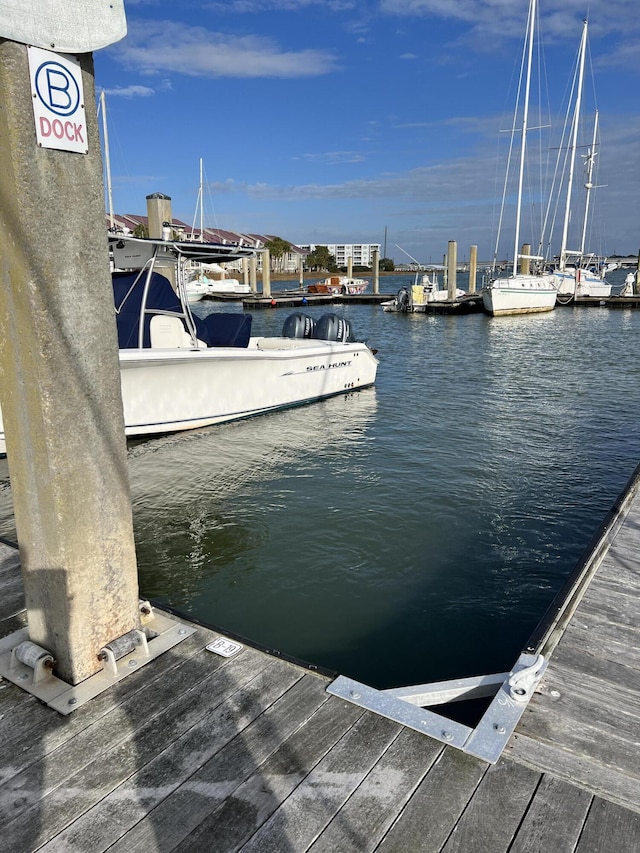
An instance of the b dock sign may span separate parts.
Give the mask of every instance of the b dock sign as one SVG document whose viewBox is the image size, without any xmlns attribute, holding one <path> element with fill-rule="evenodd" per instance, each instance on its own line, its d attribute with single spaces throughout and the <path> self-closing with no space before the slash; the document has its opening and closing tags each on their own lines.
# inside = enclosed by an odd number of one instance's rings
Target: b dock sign
<svg viewBox="0 0 640 853">
<path fill-rule="evenodd" d="M 70 55 L 55 53 L 34 47 L 29 47 L 28 52 L 31 88 L 37 143 L 43 147 L 86 154 L 88 150 L 86 118 L 85 111 L 81 69 L 78 61 Z"/>
</svg>

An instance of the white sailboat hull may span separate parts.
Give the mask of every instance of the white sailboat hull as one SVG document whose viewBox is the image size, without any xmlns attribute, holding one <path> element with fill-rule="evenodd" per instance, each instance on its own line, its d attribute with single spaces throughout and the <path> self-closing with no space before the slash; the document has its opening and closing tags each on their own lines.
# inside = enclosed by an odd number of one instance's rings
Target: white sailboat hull
<svg viewBox="0 0 640 853">
<path fill-rule="evenodd" d="M 372 385 L 375 381 L 378 361 L 363 342 L 341 343 L 318 340 L 275 338 L 252 338 L 248 348 L 165 349 L 129 349 L 120 351 L 121 382 L 126 436 L 151 435 L 192 429 L 302 404 Z M 4 428 L 0 411 L 0 454 L 6 453 Z"/>
<path fill-rule="evenodd" d="M 507 278 L 494 280 L 482 291 L 483 305 L 486 312 L 494 316 L 544 312 L 553 310 L 555 306 L 557 293 L 553 276 L 549 275 L 542 276 L 519 274 Z"/>
<path fill-rule="evenodd" d="M 593 297 L 608 298 L 611 294 L 611 286 L 603 279 L 587 270 L 580 268 L 576 270 L 566 271 L 555 270 L 554 276 L 558 290 L 558 297 Z"/>
</svg>

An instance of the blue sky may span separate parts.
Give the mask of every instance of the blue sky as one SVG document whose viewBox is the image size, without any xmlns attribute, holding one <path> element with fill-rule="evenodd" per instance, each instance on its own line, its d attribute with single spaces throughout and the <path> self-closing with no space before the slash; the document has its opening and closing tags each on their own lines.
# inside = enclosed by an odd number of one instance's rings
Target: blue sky
<svg viewBox="0 0 640 853">
<path fill-rule="evenodd" d="M 449 240 L 457 240 L 459 258 L 467 257 L 470 244 L 478 245 L 481 260 L 493 254 L 504 171 L 506 129 L 513 123 L 514 82 L 521 56 L 529 0 L 180 0 L 125 0 L 129 34 L 124 40 L 95 54 L 96 88 L 106 90 L 114 209 L 120 213 L 146 213 L 145 195 L 158 191 L 171 195 L 174 216 L 192 222 L 198 191 L 200 157 L 205 165 L 205 224 L 232 230 L 280 235 L 294 243 L 382 242 L 387 228 L 387 256 L 405 259 L 397 244 L 423 262 L 441 260 Z M 595 78 L 585 88 L 585 109 L 597 102 L 600 114 L 599 170 L 592 222 L 596 252 L 636 253 L 640 247 L 640 16 L 634 0 L 540 0 L 541 32 L 545 67 L 542 77 L 548 116 L 554 127 L 561 121 L 584 18 L 589 17 L 590 66 Z M 501 256 L 511 253 L 512 225 Z"/>
</svg>

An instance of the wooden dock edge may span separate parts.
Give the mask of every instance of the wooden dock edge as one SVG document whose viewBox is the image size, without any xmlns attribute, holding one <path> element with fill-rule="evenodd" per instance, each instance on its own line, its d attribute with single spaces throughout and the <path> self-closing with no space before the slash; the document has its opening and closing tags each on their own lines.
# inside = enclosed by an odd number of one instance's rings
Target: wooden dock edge
<svg viewBox="0 0 640 853">
<path fill-rule="evenodd" d="M 531 654 L 543 654 L 547 661 L 555 649 L 592 580 L 608 551 L 617 533 L 627 517 L 632 503 L 640 488 L 640 465 L 638 465 L 568 578 L 555 597 L 528 641 L 525 651 Z"/>
</svg>

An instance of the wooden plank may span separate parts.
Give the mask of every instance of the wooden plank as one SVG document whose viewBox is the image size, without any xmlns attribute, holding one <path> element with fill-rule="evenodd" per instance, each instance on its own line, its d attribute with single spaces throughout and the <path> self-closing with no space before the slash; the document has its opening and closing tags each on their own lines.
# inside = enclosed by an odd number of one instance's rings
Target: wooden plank
<svg viewBox="0 0 640 853">
<path fill-rule="evenodd" d="M 168 776 L 166 758 L 151 762 L 120 785 L 108 796 L 55 839 L 54 844 L 93 851 L 138 850 L 146 851 L 153 849 L 155 840 L 161 838 L 164 849 L 171 849 L 200 824 L 203 819 L 220 806 L 247 777 L 256 772 L 267 757 L 308 719 L 328 699 L 322 678 L 307 674 L 298 680 L 266 710 L 234 737 L 198 769 L 180 782 L 180 777 Z M 142 803 L 139 794 L 145 792 Z"/>
<path fill-rule="evenodd" d="M 574 853 L 576 845 L 581 833 L 592 799 L 591 795 L 575 786 L 549 776 L 545 775 L 517 833 L 509 853 Z"/>
<path fill-rule="evenodd" d="M 438 853 L 447 840 L 489 766 L 481 760 L 465 754 L 450 747 L 446 747 L 419 786 L 411 799 L 377 849 L 382 853 Z"/>
<path fill-rule="evenodd" d="M 620 772 L 617 768 L 605 766 L 593 761 L 591 757 L 566 751 L 554 744 L 545 743 L 516 732 L 510 740 L 505 752 L 509 757 L 541 772 L 550 772 L 559 778 L 580 787 L 589 792 L 636 811 L 640 810 L 640 793 L 637 776 L 632 777 Z"/>
<path fill-rule="evenodd" d="M 640 691 L 620 685 L 615 679 L 620 667 L 602 667 L 599 677 L 556 662 L 547 672 L 523 719 L 522 728 L 525 734 L 532 717 L 536 717 L 535 709 L 539 707 L 546 716 L 561 715 L 566 725 L 593 725 L 600 729 L 604 735 L 625 736 L 633 740 L 640 726 Z"/>
<path fill-rule="evenodd" d="M 194 656 L 203 654 L 202 647 L 212 633 L 199 630 L 163 655 L 161 659 L 133 673 L 115 686 L 65 718 L 30 697 L 29 712 L 12 718 L 9 733 L 0 726 L 3 736 L 0 742 L 0 766 L 14 766 L 18 755 L 22 771 L 32 763 L 42 760 L 41 741 L 46 739 L 48 750 L 58 749 L 73 738 L 90 739 L 93 745 L 86 753 L 100 750 L 100 744 L 114 744 L 122 735 L 122 720 L 132 726 L 138 718 L 145 719 L 176 696 L 208 677 L 217 668 L 224 665 L 220 658 L 211 661 L 208 668 L 202 665 L 202 659 L 193 661 Z M 11 689 L 23 695 L 23 691 L 12 685 Z M 95 727 L 92 732 L 81 734 L 91 726 Z"/>
<path fill-rule="evenodd" d="M 609 677 L 613 678 L 624 687 L 633 689 L 633 684 L 637 684 L 640 665 L 640 637 L 637 631 L 630 627 L 603 623 L 596 628 L 580 619 L 574 619 L 565 633 L 563 640 L 554 653 L 551 663 L 551 667 L 560 662 L 577 670 L 582 668 L 586 673 L 603 677 L 605 671 L 610 671 Z"/>
<path fill-rule="evenodd" d="M 443 749 L 442 744 L 408 728 L 404 728 L 331 822 L 309 849 L 309 853 L 349 853 L 366 853 L 375 849 L 413 793 L 415 789 Z"/>
<path fill-rule="evenodd" d="M 237 850 L 256 833 L 312 770 L 343 737 L 364 712 L 355 705 L 330 697 L 327 702 L 290 738 L 279 746 L 275 753 L 214 812 L 176 848 L 176 853 L 211 853 L 211 839 L 215 839 L 215 853 L 229 853 Z M 129 853 L 129 847 L 117 848 L 117 853 Z M 135 847 L 141 853 L 146 853 L 147 848 Z"/>
<path fill-rule="evenodd" d="M 444 847 L 442 853 L 468 853 L 472 851 L 489 851 L 493 853 L 500 853 L 508 851 L 541 779 L 540 773 L 503 758 L 497 764 L 490 766 Z"/>
<path fill-rule="evenodd" d="M 638 619 L 638 601 L 636 597 L 608 588 L 601 585 L 597 592 L 597 598 L 582 601 L 580 607 L 580 613 L 583 619 L 588 619 L 593 622 L 607 622 L 633 627 L 637 625 Z"/>
<path fill-rule="evenodd" d="M 263 709 L 260 695 L 265 689 L 263 656 L 248 656 L 233 659 L 234 667 L 222 666 L 211 678 L 200 682 L 153 716 L 143 721 L 138 717 L 132 726 L 124 711 L 117 716 L 122 730 L 111 748 L 105 743 L 95 743 L 101 732 L 101 725 L 76 735 L 65 748 L 57 750 L 55 763 L 49 755 L 3 787 L 2 810 L 8 815 L 3 836 L 11 841 L 10 848 L 15 851 L 22 850 L 25 827 L 35 828 L 37 844 L 43 844 L 103 798 L 139 768 L 163 754 L 169 772 L 176 771 L 175 765 L 208 760 L 207 749 L 214 750 L 235 734 L 234 710 L 239 723 L 256 715 Z M 22 801 L 16 818 L 15 802 L 10 798 L 18 790 L 32 807 L 25 810 Z M 163 752 L 170 734 L 174 739 L 169 748 L 171 753 Z M 180 763 L 174 756 L 182 750 L 184 754 Z"/>
<path fill-rule="evenodd" d="M 575 691 L 571 694 L 562 694 L 558 697 L 541 694 L 536 695 L 519 724 L 517 732 L 531 738 L 557 746 L 565 751 L 588 757 L 596 766 L 600 764 L 611 767 L 638 779 L 640 790 L 640 770 L 634 750 L 630 748 L 630 743 L 636 742 L 639 720 L 637 716 L 627 714 L 621 709 L 599 702 L 597 696 L 591 698 L 583 697 Z M 598 694 L 604 701 L 608 697 L 606 688 Z"/>
<path fill-rule="evenodd" d="M 539 705 L 534 713 L 530 714 L 518 729 L 519 733 L 537 741 L 551 745 L 564 752 L 586 760 L 593 766 L 590 775 L 596 775 L 602 766 L 611 768 L 628 776 L 636 779 L 636 784 L 640 785 L 640 778 L 637 774 L 637 758 L 629 747 L 628 737 L 619 737 L 603 730 L 598 726 L 582 724 L 579 731 L 575 730 L 575 722 L 564 720 L 561 714 L 541 714 Z M 544 769 L 553 770 L 553 763 Z"/>
<path fill-rule="evenodd" d="M 306 850 L 327 825 L 399 733 L 401 726 L 377 714 L 365 713 L 336 745 L 316 766 L 242 848 L 245 853 L 279 853 L 283 850 L 291 849 L 297 851 Z"/>
<path fill-rule="evenodd" d="M 576 849 L 576 853 L 603 853 L 607 851 L 619 853 L 631 853 L 635 851 L 640 851 L 640 814 L 601 799 L 596 798 L 589 812 L 585 826 Z"/>
</svg>

